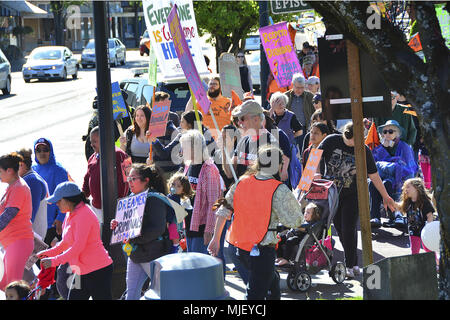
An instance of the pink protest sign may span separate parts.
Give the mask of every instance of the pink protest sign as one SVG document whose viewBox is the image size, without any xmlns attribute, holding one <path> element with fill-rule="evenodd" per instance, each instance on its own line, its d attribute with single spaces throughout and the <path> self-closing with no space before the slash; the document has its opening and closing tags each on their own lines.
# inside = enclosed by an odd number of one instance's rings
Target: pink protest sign
<svg viewBox="0 0 450 320">
<path fill-rule="evenodd" d="M 163 101 L 156 102 L 152 109 L 152 113 L 148 130 L 152 133 L 152 136 L 157 137 L 164 136 L 166 131 L 166 127 L 169 113 L 171 101 L 167 99 Z"/>
<path fill-rule="evenodd" d="M 287 87 L 291 85 L 293 74 L 298 73 L 304 74 L 297 58 L 295 47 L 293 45 L 288 31 L 286 22 L 282 22 L 277 24 L 264 27 L 259 29 L 261 41 L 272 73 L 279 87 Z"/>
<path fill-rule="evenodd" d="M 196 67 L 193 60 L 191 53 L 183 32 L 177 12 L 177 5 L 174 5 L 171 10 L 167 19 L 169 26 L 169 30 L 172 36 L 174 45 L 179 61 L 189 85 L 196 99 L 205 115 L 208 114 L 210 103 Z"/>
</svg>

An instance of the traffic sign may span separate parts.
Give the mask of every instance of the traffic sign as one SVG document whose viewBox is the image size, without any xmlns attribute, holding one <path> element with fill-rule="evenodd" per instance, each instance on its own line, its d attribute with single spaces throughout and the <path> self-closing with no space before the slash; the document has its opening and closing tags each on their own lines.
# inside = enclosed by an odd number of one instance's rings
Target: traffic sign
<svg viewBox="0 0 450 320">
<path fill-rule="evenodd" d="M 309 4 L 304 1 L 293 0 L 290 0 L 286 1 L 270 1 L 271 5 L 272 13 L 275 14 L 285 14 L 303 11 L 312 10 L 312 8 Z"/>
</svg>

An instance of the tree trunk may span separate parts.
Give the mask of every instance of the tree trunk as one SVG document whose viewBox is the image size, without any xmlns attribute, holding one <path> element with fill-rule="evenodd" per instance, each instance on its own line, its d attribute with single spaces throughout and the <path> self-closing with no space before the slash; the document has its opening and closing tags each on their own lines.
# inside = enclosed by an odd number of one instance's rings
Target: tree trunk
<svg viewBox="0 0 450 320">
<path fill-rule="evenodd" d="M 450 299 L 450 195 L 449 191 L 450 171 L 445 167 L 450 163 L 448 154 L 450 142 L 449 133 L 450 121 L 448 103 L 450 99 L 449 90 L 449 50 L 446 46 L 440 30 L 433 3 L 427 2 L 411 2 L 416 14 L 418 28 L 426 60 L 426 64 L 408 47 L 405 36 L 387 20 L 381 17 L 381 28 L 370 30 L 367 25 L 370 15 L 366 13 L 370 2 L 362 1 L 337 2 L 325 1 L 310 1 L 310 5 L 321 14 L 327 27 L 333 27 L 353 42 L 362 50 L 368 52 L 374 62 L 378 67 L 381 75 L 390 88 L 406 96 L 407 100 L 411 102 L 417 112 L 426 145 L 430 151 L 433 180 L 433 189 L 441 226 L 441 234 L 439 292 L 439 299 Z"/>
<path fill-rule="evenodd" d="M 223 37 L 217 36 L 215 37 L 216 43 L 216 47 L 215 45 L 216 51 L 216 62 L 217 70 L 219 73 L 219 58 L 222 53 L 227 52 L 230 47 L 231 43 L 231 41 L 229 37 Z"/>
<path fill-rule="evenodd" d="M 140 35 L 138 29 L 138 19 L 139 5 L 137 1 L 135 1 L 134 4 L 134 20 L 135 38 L 135 47 L 138 48 L 139 48 L 140 39 Z"/>
<path fill-rule="evenodd" d="M 62 1 L 52 1 L 51 4 L 51 10 L 53 14 L 54 20 L 55 44 L 58 45 L 64 46 L 65 44 L 64 34 L 65 22 L 65 16 L 64 9 Z"/>
</svg>

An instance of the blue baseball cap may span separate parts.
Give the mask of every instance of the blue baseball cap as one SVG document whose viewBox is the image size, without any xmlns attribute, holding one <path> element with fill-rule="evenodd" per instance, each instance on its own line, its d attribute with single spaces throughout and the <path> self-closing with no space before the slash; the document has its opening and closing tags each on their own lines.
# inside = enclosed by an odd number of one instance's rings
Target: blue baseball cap
<svg viewBox="0 0 450 320">
<path fill-rule="evenodd" d="M 57 186 L 54 191 L 53 195 L 52 195 L 46 199 L 47 202 L 51 204 L 58 202 L 60 200 L 65 197 L 72 197 L 81 194 L 81 190 L 79 188 L 74 182 L 67 181 L 59 184 Z"/>
</svg>

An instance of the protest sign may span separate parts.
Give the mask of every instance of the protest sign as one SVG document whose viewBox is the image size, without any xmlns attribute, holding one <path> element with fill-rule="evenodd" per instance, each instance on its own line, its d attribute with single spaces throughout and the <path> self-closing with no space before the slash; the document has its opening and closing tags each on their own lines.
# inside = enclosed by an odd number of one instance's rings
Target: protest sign
<svg viewBox="0 0 450 320">
<path fill-rule="evenodd" d="M 112 96 L 112 100 L 113 116 L 114 120 L 116 120 L 127 117 L 129 116 L 126 107 L 125 102 L 122 95 L 119 84 L 118 82 L 114 82 L 111 84 Z"/>
<path fill-rule="evenodd" d="M 119 243 L 125 240 L 136 238 L 140 235 L 144 211 L 148 192 L 146 191 L 141 193 L 124 198 L 118 199 L 116 210 L 115 219 L 118 223 L 117 227 L 112 231 L 111 244 Z"/>
<path fill-rule="evenodd" d="M 244 89 L 242 89 L 239 66 L 236 61 L 235 56 L 231 53 L 222 53 L 219 58 L 219 73 L 221 81 L 221 85 L 222 95 L 226 97 L 231 98 L 232 97 L 231 90 L 234 90 L 238 95 L 241 100 L 243 100 Z"/>
<path fill-rule="evenodd" d="M 169 29 L 178 58 L 180 64 L 190 87 L 196 99 L 205 115 L 208 113 L 210 104 L 211 103 L 207 96 L 206 91 L 204 88 L 192 56 L 179 19 L 177 11 L 177 5 L 174 5 L 168 16 L 167 21 L 169 25 Z"/>
<path fill-rule="evenodd" d="M 303 73 L 296 54 L 296 50 L 292 43 L 287 27 L 286 21 L 276 24 L 263 27 L 259 29 L 261 41 L 265 52 L 270 69 L 278 86 L 281 87 L 287 87 L 291 85 L 293 73 Z"/>
<path fill-rule="evenodd" d="M 167 99 L 164 101 L 156 102 L 152 109 L 152 113 L 148 130 L 152 133 L 152 136 L 156 137 L 160 137 L 165 135 L 167 122 L 170 108 L 171 101 Z"/>
<path fill-rule="evenodd" d="M 161 72 L 165 79 L 183 77 L 184 75 L 182 68 L 178 60 L 178 57 L 167 20 L 171 8 L 171 2 L 163 0 L 142 0 L 145 21 L 150 38 L 151 46 L 155 51 Z M 202 52 L 202 47 L 197 28 L 192 0 L 174 0 L 172 3 L 175 3 L 178 7 L 181 22 L 182 32 L 192 53 L 192 57 L 198 70 L 201 75 L 210 75 Z"/>
<path fill-rule="evenodd" d="M 310 152 L 304 171 L 303 171 L 301 179 L 297 188 L 303 191 L 309 191 L 309 189 L 316 173 L 323 151 L 323 150 L 313 148 Z"/>
</svg>

